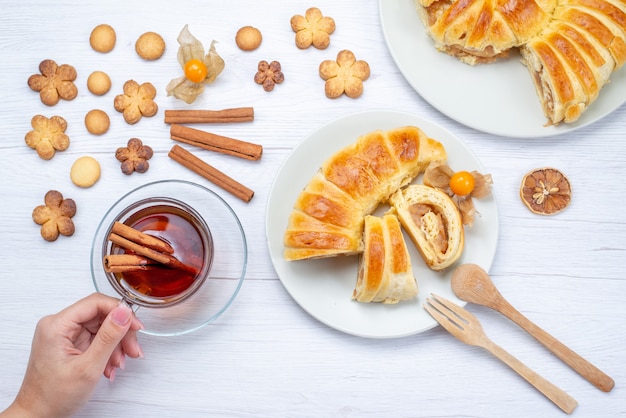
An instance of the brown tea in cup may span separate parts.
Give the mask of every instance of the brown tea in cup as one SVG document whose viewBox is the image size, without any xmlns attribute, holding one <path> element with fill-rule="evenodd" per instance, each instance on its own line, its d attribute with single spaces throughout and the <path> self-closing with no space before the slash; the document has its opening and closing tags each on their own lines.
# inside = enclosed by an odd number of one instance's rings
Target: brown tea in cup
<svg viewBox="0 0 626 418">
<path fill-rule="evenodd" d="M 158 307 L 170 306 L 180 302 L 193 294 L 205 281 L 209 273 L 213 258 L 213 244 L 209 228 L 202 218 L 193 208 L 175 199 L 156 197 L 142 200 L 126 208 L 116 219 L 107 236 L 107 242 L 103 247 L 105 268 L 110 283 L 119 294 L 130 303 L 143 306 Z M 141 239 L 146 235 L 151 239 L 155 238 L 164 245 L 155 250 L 153 245 L 144 243 Z M 127 237 L 119 238 L 117 230 L 130 230 L 130 245 Z M 112 267 L 106 264 L 112 259 L 126 261 Z"/>
</svg>

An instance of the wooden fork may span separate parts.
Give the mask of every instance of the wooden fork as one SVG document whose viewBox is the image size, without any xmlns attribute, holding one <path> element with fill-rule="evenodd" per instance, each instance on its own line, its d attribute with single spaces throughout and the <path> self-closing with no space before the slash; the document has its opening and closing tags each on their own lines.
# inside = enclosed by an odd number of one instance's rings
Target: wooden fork
<svg viewBox="0 0 626 418">
<path fill-rule="evenodd" d="M 478 319 L 468 311 L 441 296 L 432 294 L 426 300 L 425 309 L 439 324 L 454 336 L 466 344 L 482 347 L 490 352 L 510 367 L 566 413 L 571 414 L 578 405 L 577 401 L 565 392 L 539 375 L 492 341 L 486 335 Z"/>
</svg>

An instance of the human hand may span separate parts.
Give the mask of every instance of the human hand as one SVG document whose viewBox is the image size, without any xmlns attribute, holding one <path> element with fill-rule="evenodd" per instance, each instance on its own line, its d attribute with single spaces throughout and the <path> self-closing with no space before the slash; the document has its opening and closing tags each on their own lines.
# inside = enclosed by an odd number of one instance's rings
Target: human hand
<svg viewBox="0 0 626 418">
<path fill-rule="evenodd" d="M 130 308 L 116 299 L 99 293 L 95 293 L 68 307 L 56 314 L 44 317 L 38 322 L 33 339 L 30 358 L 22 385 L 15 400 L 1 416 L 35 416 L 58 417 L 70 416 L 78 411 L 89 399 L 102 373 L 112 381 L 118 366 L 123 369 L 126 355 L 132 358 L 143 357 L 143 353 L 137 339 L 136 333 L 143 327 Z"/>
</svg>

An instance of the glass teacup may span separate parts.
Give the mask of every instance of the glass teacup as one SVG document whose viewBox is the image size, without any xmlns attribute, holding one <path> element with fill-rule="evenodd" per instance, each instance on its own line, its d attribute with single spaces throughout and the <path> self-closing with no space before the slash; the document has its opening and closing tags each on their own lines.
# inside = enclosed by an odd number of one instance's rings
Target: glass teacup
<svg viewBox="0 0 626 418">
<path fill-rule="evenodd" d="M 129 205 L 116 216 L 102 243 L 102 260 L 108 281 L 118 294 L 130 304 L 151 307 L 166 307 L 179 303 L 193 295 L 203 284 L 209 275 L 213 260 L 214 248 L 210 229 L 200 214 L 190 206 L 181 201 L 166 197 L 150 197 Z M 130 248 L 112 240 L 111 234 L 116 221 L 140 232 L 159 239 L 172 250 L 155 256 L 151 255 L 154 250 L 145 244 Z M 114 266 L 106 264 L 112 259 L 119 260 L 132 260 L 122 262 Z M 130 255 L 136 258 L 120 257 L 122 255 Z M 176 263 L 166 263 L 173 259 Z"/>
</svg>

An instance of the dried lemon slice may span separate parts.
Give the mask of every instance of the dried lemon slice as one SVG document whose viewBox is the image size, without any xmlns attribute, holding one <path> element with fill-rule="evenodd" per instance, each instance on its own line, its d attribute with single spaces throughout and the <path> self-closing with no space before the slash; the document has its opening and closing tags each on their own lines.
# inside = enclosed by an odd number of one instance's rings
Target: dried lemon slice
<svg viewBox="0 0 626 418">
<path fill-rule="evenodd" d="M 555 168 L 538 168 L 527 173 L 523 178 L 520 190 L 520 196 L 525 205 L 534 213 L 544 215 L 552 215 L 560 212 L 568 206 L 571 200 L 571 189 L 570 182 L 564 174 Z"/>
</svg>

